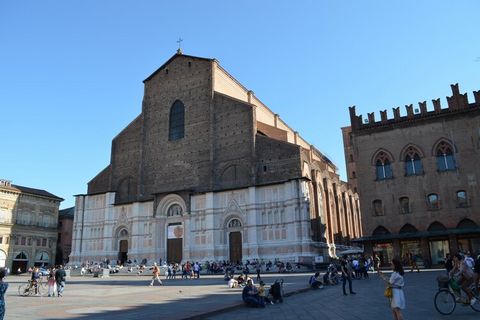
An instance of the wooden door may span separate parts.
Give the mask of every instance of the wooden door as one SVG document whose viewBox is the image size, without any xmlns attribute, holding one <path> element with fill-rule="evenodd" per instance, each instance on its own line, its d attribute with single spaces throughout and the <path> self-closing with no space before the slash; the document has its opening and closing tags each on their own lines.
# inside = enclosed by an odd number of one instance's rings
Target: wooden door
<svg viewBox="0 0 480 320">
<path fill-rule="evenodd" d="M 242 261 L 242 236 L 240 231 L 235 231 L 237 232 L 230 232 L 229 235 L 229 241 L 230 259 L 230 263 L 234 263 Z"/>
<path fill-rule="evenodd" d="M 170 263 L 181 263 L 183 256 L 183 239 L 181 238 L 177 238 L 175 239 L 168 239 L 167 242 L 167 262 Z"/>
<path fill-rule="evenodd" d="M 120 240 L 119 245 L 118 261 L 119 260 L 120 260 L 120 264 L 124 264 L 124 262 L 126 262 L 128 255 L 128 241 L 126 240 Z"/>
</svg>

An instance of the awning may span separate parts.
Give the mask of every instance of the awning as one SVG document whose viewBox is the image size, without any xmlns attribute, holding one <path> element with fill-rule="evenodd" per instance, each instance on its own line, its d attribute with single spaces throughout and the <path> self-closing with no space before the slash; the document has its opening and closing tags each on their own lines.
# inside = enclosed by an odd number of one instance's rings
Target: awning
<svg viewBox="0 0 480 320">
<path fill-rule="evenodd" d="M 451 229 L 432 231 L 424 231 L 404 233 L 388 234 L 377 235 L 367 236 L 350 240 L 353 242 L 359 242 L 378 241 L 398 239 L 406 239 L 419 238 L 434 237 L 454 235 L 471 234 L 476 234 L 480 235 L 480 228 L 475 228 L 461 229 L 455 228 Z"/>
</svg>

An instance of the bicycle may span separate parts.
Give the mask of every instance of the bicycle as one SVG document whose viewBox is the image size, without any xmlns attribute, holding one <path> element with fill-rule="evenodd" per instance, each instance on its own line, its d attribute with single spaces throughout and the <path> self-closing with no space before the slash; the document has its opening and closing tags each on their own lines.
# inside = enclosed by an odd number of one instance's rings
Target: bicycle
<svg viewBox="0 0 480 320">
<path fill-rule="evenodd" d="M 434 304 L 437 311 L 438 312 L 443 315 L 450 315 L 456 309 L 457 300 L 461 300 L 461 288 L 452 288 L 452 284 L 451 279 L 447 276 L 440 276 L 437 278 L 438 286 L 438 291 L 435 296 L 434 300 Z M 470 287 L 474 297 L 478 300 L 475 304 L 470 306 L 475 312 L 480 312 L 480 296 L 475 287 L 473 283 Z"/>
<path fill-rule="evenodd" d="M 21 284 L 18 288 L 18 292 L 20 296 L 28 296 L 37 294 L 41 296 L 44 296 L 47 291 L 48 291 L 47 284 L 40 279 L 41 280 L 37 280 L 36 289 L 35 286 L 32 282 L 32 280 L 28 280 L 28 283 L 24 284 Z"/>
</svg>

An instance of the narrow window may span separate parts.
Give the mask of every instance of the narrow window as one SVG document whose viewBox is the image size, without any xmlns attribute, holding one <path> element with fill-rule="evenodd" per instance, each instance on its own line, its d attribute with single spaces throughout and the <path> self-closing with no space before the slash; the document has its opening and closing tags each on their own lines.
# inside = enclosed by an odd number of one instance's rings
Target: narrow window
<svg viewBox="0 0 480 320">
<path fill-rule="evenodd" d="M 433 193 L 427 196 L 427 204 L 429 209 L 439 209 L 439 199 L 437 194 Z"/>
<path fill-rule="evenodd" d="M 383 208 L 382 201 L 378 199 L 376 200 L 374 200 L 373 203 L 374 215 L 376 216 L 380 216 L 384 215 L 383 210 Z"/>
<path fill-rule="evenodd" d="M 184 106 L 181 101 L 177 100 L 172 106 L 170 111 L 169 126 L 169 140 L 172 141 L 182 139 L 184 136 Z"/>
<path fill-rule="evenodd" d="M 466 191 L 462 190 L 456 192 L 457 206 L 460 207 L 466 207 L 468 206 L 467 195 Z"/>
<path fill-rule="evenodd" d="M 400 213 L 402 214 L 406 214 L 410 213 L 410 209 L 409 198 L 407 197 L 402 197 L 399 199 L 400 205 Z"/>
</svg>

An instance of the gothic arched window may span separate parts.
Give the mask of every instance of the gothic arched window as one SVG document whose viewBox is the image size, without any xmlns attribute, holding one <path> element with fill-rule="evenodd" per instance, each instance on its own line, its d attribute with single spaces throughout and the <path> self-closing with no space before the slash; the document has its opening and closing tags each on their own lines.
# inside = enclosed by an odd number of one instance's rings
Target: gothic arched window
<svg viewBox="0 0 480 320">
<path fill-rule="evenodd" d="M 375 163 L 376 169 L 376 176 L 377 180 L 383 180 L 392 178 L 393 176 L 390 159 L 389 159 L 387 154 L 385 152 L 381 152 L 377 155 Z"/>
<path fill-rule="evenodd" d="M 451 145 L 444 141 L 441 141 L 437 147 L 436 152 L 437 165 L 438 171 L 444 171 L 455 170 L 456 168 L 454 155 L 453 153 L 453 149 Z"/>
<path fill-rule="evenodd" d="M 172 106 L 170 110 L 169 125 L 169 140 L 172 141 L 182 139 L 184 136 L 184 126 L 185 110 L 184 106 L 182 102 L 177 99 Z"/>
<path fill-rule="evenodd" d="M 421 175 L 423 174 L 423 167 L 421 159 L 418 152 L 413 147 L 409 147 L 407 150 L 405 157 L 405 172 L 406 176 Z"/>
</svg>

